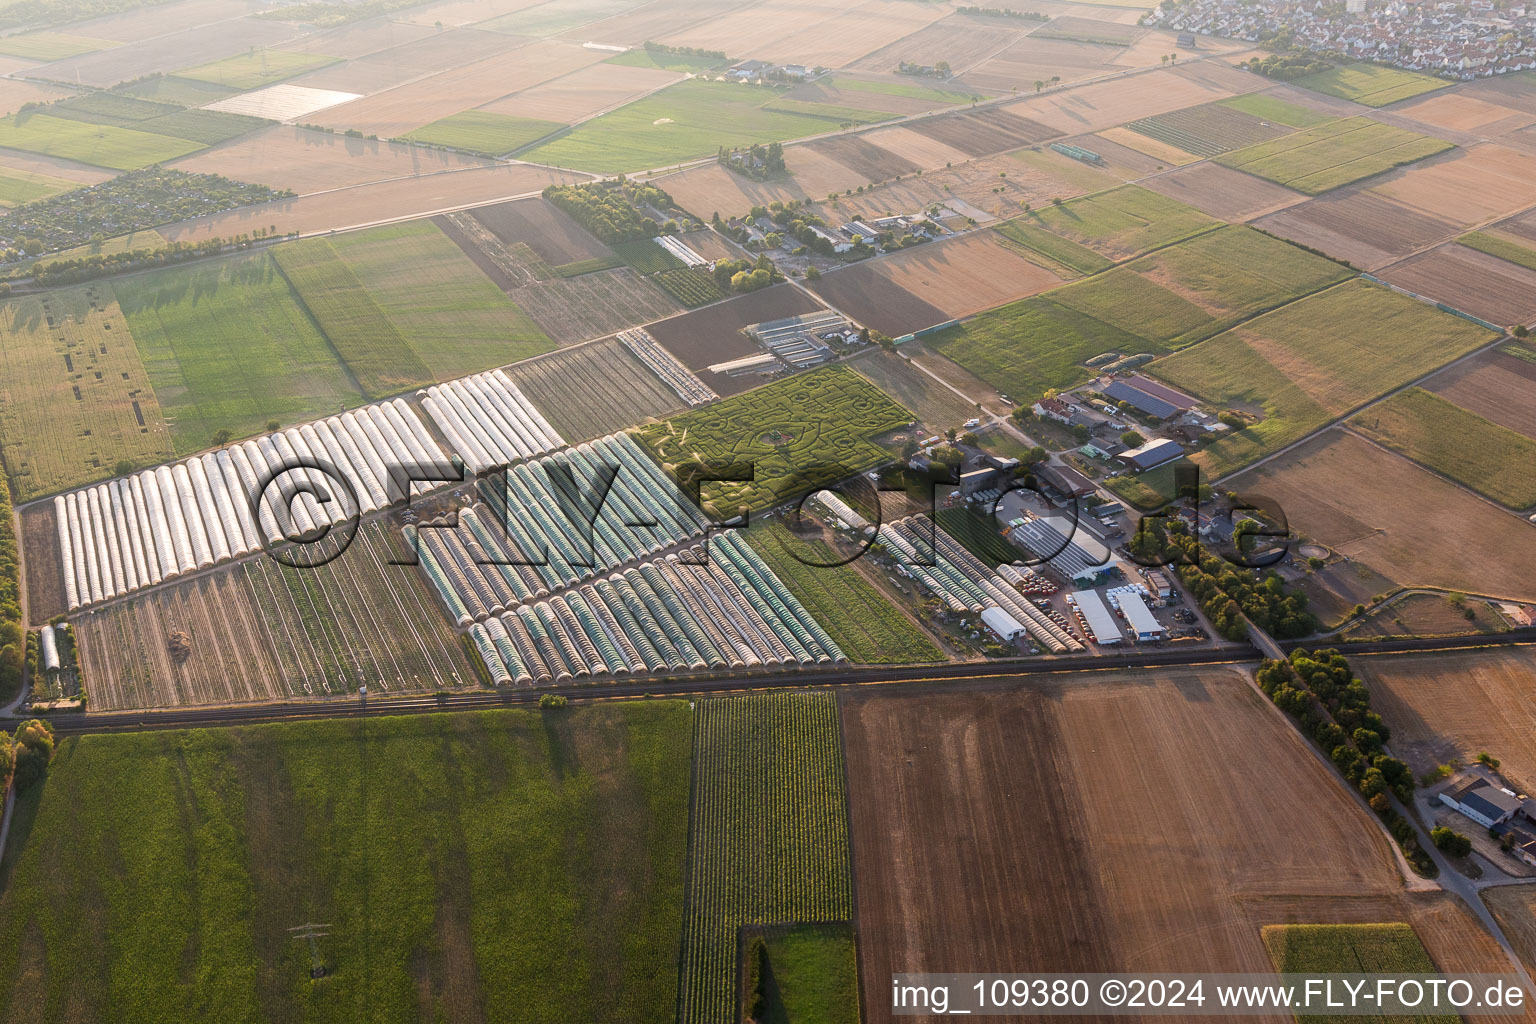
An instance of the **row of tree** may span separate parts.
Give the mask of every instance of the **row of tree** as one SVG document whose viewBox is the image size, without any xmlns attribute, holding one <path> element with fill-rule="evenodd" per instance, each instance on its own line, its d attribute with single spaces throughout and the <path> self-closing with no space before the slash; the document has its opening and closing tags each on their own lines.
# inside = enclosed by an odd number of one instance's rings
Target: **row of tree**
<svg viewBox="0 0 1536 1024">
<path fill-rule="evenodd" d="M 45 721 L 34 719 L 22 723 L 10 738 L 0 732 L 0 798 L 13 782 L 18 793 L 27 790 L 45 777 L 55 749 L 55 741 L 52 727 Z"/>
<path fill-rule="evenodd" d="M 30 270 L 30 277 L 41 287 L 56 287 L 121 273 L 170 265 L 226 252 L 247 249 L 259 242 L 279 237 L 274 226 L 270 231 L 262 229 L 229 237 L 213 237 L 192 243 L 174 242 L 159 248 L 143 248 L 111 253 L 99 253 L 37 263 Z M 297 237 L 296 231 L 281 237 Z"/>
</svg>

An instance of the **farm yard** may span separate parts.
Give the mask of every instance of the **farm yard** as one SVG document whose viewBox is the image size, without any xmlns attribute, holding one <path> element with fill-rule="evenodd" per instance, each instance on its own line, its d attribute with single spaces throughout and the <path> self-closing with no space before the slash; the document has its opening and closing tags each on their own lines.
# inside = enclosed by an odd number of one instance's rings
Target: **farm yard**
<svg viewBox="0 0 1536 1024">
<path fill-rule="evenodd" d="M 573 443 L 604 435 L 679 410 L 679 397 L 615 339 L 605 339 L 522 362 L 508 370 L 509 375 L 564 438 Z"/>
<path fill-rule="evenodd" d="M 311 1013 L 348 1017 L 359 1004 L 390 1017 L 428 1014 L 450 1020 L 619 1020 L 659 1024 L 676 1020 L 694 716 L 684 701 L 578 707 L 552 715 L 520 710 L 70 738 L 61 742 L 47 780 L 19 803 L 8 866 L 13 882 L 0 897 L 0 1001 L 12 1003 L 33 979 L 69 976 L 69 1001 L 84 1017 L 196 1018 L 215 1006 L 221 1019 L 291 1019 Z M 331 926 L 317 947 L 332 969 L 322 983 L 310 982 L 311 952 L 289 929 L 308 920 Z M 192 947 L 208 975 L 195 987 L 184 982 L 176 967 Z M 182 799 L 196 803 L 196 822 L 186 817 Z M 101 914 L 76 916 L 84 903 Z M 400 793 L 402 771 L 414 781 Z"/>
<path fill-rule="evenodd" d="M 1323 252 L 1366 271 L 1374 271 L 1437 242 L 1449 239 L 1459 233 L 1457 225 L 1367 190 L 1346 190 L 1300 203 L 1254 221 L 1254 227 Z"/>
<path fill-rule="evenodd" d="M 1423 383 L 1425 388 L 1479 416 L 1536 440 L 1536 352 L 1515 341 L 1452 365 Z"/>
<path fill-rule="evenodd" d="M 1361 117 L 1352 117 L 1326 123 L 1271 141 L 1257 144 L 1216 157 L 1218 163 L 1272 181 L 1310 195 L 1317 195 L 1453 149 L 1452 143 Z"/>
<path fill-rule="evenodd" d="M 1389 283 L 1433 298 L 1457 309 L 1506 328 L 1536 323 L 1536 269 L 1523 267 L 1459 244 L 1448 244 L 1409 258 L 1380 272 L 1378 276 Z"/>
<path fill-rule="evenodd" d="M 755 924 L 849 922 L 853 917 L 853 887 L 850 864 L 847 793 L 837 698 L 827 693 L 788 693 L 759 696 L 711 698 L 697 702 L 687 917 L 685 921 L 678 1020 L 684 1024 L 729 1020 L 737 997 L 738 927 Z"/>
<path fill-rule="evenodd" d="M 172 454 L 172 438 L 112 287 L 104 281 L 23 298 L 13 298 L 0 307 L 0 434 L 6 471 L 16 499 L 23 501 L 111 475 L 119 459 L 144 465 L 162 462 Z"/>
<path fill-rule="evenodd" d="M 1286 454 L 1230 481 L 1234 488 L 1267 496 L 1284 509 L 1292 529 L 1379 573 L 1398 586 L 1426 586 L 1451 591 L 1486 593 L 1524 602 L 1536 599 L 1530 524 L 1412 464 L 1349 433 L 1329 430 Z M 1403 494 L 1414 495 L 1412 502 L 1402 501 Z M 1384 582 L 1374 592 L 1390 589 Z"/>
<path fill-rule="evenodd" d="M 1205 342 L 1152 363 L 1151 373 L 1221 409 L 1230 407 L 1261 416 L 1258 422 L 1222 437 L 1193 456 L 1207 474 L 1215 479 L 1296 441 L 1373 398 L 1408 383 L 1495 339 L 1491 332 L 1380 287 L 1353 280 L 1257 318 Z"/>
<path fill-rule="evenodd" d="M 665 467 L 706 461 L 745 462 L 755 467 L 753 481 L 706 484 L 705 512 L 719 511 L 721 520 L 735 514 L 738 506 L 760 511 L 889 460 L 889 456 L 872 439 L 909 423 L 911 415 L 848 367 L 832 366 L 782 380 L 757 390 L 641 428 L 637 435 Z"/>
</svg>

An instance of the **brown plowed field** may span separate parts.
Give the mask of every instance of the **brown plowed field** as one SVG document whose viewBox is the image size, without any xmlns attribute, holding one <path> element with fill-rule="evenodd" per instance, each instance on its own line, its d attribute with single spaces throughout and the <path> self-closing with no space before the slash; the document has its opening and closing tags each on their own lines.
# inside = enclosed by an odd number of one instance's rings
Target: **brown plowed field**
<svg viewBox="0 0 1536 1024">
<path fill-rule="evenodd" d="M 1206 87 L 1227 92 L 1233 95 L 1240 95 L 1265 90 L 1273 81 L 1251 73 L 1241 71 L 1222 61 L 1205 60 L 1195 63 L 1181 64 L 1172 69 L 1173 74 Z M 1177 46 L 1168 46 L 1169 52 L 1177 52 Z M 1164 37 L 1158 33 L 1155 40 L 1161 42 Z"/>
<path fill-rule="evenodd" d="M 1273 498 L 1285 512 L 1292 529 L 1366 565 L 1400 585 L 1433 587 L 1454 591 L 1485 593 L 1522 601 L 1536 600 L 1536 554 L 1531 525 L 1404 459 L 1376 447 L 1352 434 L 1330 429 L 1288 453 L 1232 480 L 1235 489 Z"/>
<path fill-rule="evenodd" d="M 320 69 L 293 80 L 294 84 L 315 88 L 339 90 L 367 95 L 396 87 L 421 77 L 442 72 L 481 60 L 525 44 L 522 40 L 493 32 L 467 28 L 438 32 L 427 28 L 427 36 L 401 40 L 397 45 L 344 63 Z M 396 25 L 403 31 L 420 31 L 419 27 Z M 329 50 L 318 48 L 314 51 L 334 56 Z"/>
<path fill-rule="evenodd" d="M 785 153 L 786 163 L 795 171 L 790 177 L 767 182 L 754 181 L 733 173 L 713 162 L 658 178 L 656 183 L 671 195 L 677 204 L 696 215 L 708 219 L 714 211 L 725 217 L 746 214 L 752 206 L 793 199 L 823 198 L 831 192 L 866 184 L 867 179 L 839 163 L 803 147 L 788 147 Z M 806 164 L 812 165 L 819 171 L 832 173 L 832 186 L 812 195 L 806 188 Z M 823 178 L 827 175 L 813 173 L 814 178 Z"/>
<path fill-rule="evenodd" d="M 174 168 L 192 173 L 209 173 L 294 191 L 301 196 L 345 187 L 445 171 L 494 166 L 489 160 L 446 151 L 380 141 L 357 139 L 285 125 L 277 125 L 171 163 Z"/>
<path fill-rule="evenodd" d="M 779 284 L 647 326 L 652 336 L 689 368 L 698 371 L 708 366 L 760 352 L 760 348 L 741 332 L 742 328 L 755 323 L 812 312 L 821 307 L 798 289 L 788 284 Z M 757 377 L 735 378 L 741 383 L 724 385 L 734 391 L 740 391 L 761 382 Z M 722 394 L 721 387 L 707 376 L 706 383 Z"/>
<path fill-rule="evenodd" d="M 1536 111 L 1526 112 L 1480 98 L 1462 89 L 1455 89 L 1436 93 L 1393 109 L 1394 114 L 1413 119 L 1427 125 L 1492 137 L 1532 123 L 1536 118 Z"/>
<path fill-rule="evenodd" d="M 1528 75 L 1509 75 L 1480 80 L 1463 86 L 1457 91 L 1491 103 L 1530 113 L 1536 114 L 1536 80 Z"/>
<path fill-rule="evenodd" d="M 627 266 L 566 279 L 556 279 L 525 286 L 508 294 L 556 343 L 563 345 L 603 336 L 677 312 L 680 307 L 660 288 Z"/>
<path fill-rule="evenodd" d="M 1496 350 L 1491 350 L 1447 369 L 1428 380 L 1424 387 L 1497 424 L 1536 439 L 1536 364 Z"/>
<path fill-rule="evenodd" d="M 988 155 L 1036 144 L 1060 136 L 1059 130 L 999 108 L 987 108 L 953 115 L 925 119 L 912 125 L 915 131 L 958 149 L 973 157 Z"/>
<path fill-rule="evenodd" d="M 891 1021 L 890 975 L 900 971 L 1272 971 L 1259 929 L 1271 923 L 1409 920 L 1441 968 L 1502 970 L 1499 949 L 1453 901 L 1439 893 L 1407 896 L 1387 841 L 1366 809 L 1305 745 L 1291 725 L 1233 670 L 1212 669 L 999 684 L 929 695 L 847 696 L 842 699 L 866 1021 Z"/>
<path fill-rule="evenodd" d="M 622 105 L 647 93 L 681 80 L 683 75 L 663 70 L 599 63 L 485 105 L 481 109 L 493 113 L 570 124 Z"/>
<path fill-rule="evenodd" d="M 525 243 L 544 260 L 554 266 L 612 255 L 612 251 L 563 212 L 541 197 L 480 207 L 469 213 L 505 244 Z"/>
<path fill-rule="evenodd" d="M 1530 242 L 1536 242 L 1536 210 L 1517 216 L 1493 226 L 1496 231 L 1522 238 Z"/>
<path fill-rule="evenodd" d="M 1211 216 L 1224 220 L 1242 222 L 1300 203 L 1305 197 L 1278 185 L 1208 161 L 1145 178 L 1139 182 L 1142 186 L 1183 202 Z"/>
<path fill-rule="evenodd" d="M 898 175 L 904 176 L 920 169 L 918 165 L 857 135 L 845 135 L 813 142 L 791 151 L 791 157 L 799 157 L 806 151 L 816 152 L 842 164 L 867 181 L 886 181 Z"/>
<path fill-rule="evenodd" d="M 744 258 L 747 253 L 730 240 L 708 228 L 695 231 L 681 233 L 677 237 L 696 252 L 708 260 Z"/>
<path fill-rule="evenodd" d="M 520 11 L 546 1 L 542 0 L 440 0 L 440 2 L 406 9 L 396 13 L 391 17 L 414 25 L 435 26 L 439 23 L 445 26 L 454 27 L 479 23 Z"/>
<path fill-rule="evenodd" d="M 1378 275 L 1388 282 L 1430 297 L 1495 324 L 1507 327 L 1536 324 L 1536 272 L 1455 243 L 1450 243 L 1398 263 Z"/>
<path fill-rule="evenodd" d="M 573 444 L 665 416 L 680 409 L 683 405 L 677 394 L 616 339 L 605 339 L 585 345 L 558 351 L 514 364 L 505 371 L 567 441 Z"/>
<path fill-rule="evenodd" d="M 898 68 L 902 62 L 932 65 L 939 61 L 947 61 L 957 74 L 962 74 L 974 65 L 1003 49 L 1021 37 L 1028 25 L 997 18 L 980 18 L 954 14 L 869 54 L 850 65 L 854 68 L 877 71 L 888 71 Z"/>
<path fill-rule="evenodd" d="M 1390 174 L 1372 190 L 1395 199 L 1411 208 L 1467 226 L 1510 214 L 1536 203 L 1536 163 L 1527 155 L 1500 145 L 1486 144 L 1469 149 L 1458 149 L 1440 158 L 1435 158 Z"/>
<path fill-rule="evenodd" d="M 1273 234 L 1320 250 L 1366 271 L 1377 269 L 1424 247 L 1449 239 L 1460 232 L 1456 224 L 1409 208 L 1368 191 L 1345 191 L 1315 198 L 1255 221 L 1255 226 Z"/>
<path fill-rule="evenodd" d="M 55 511 L 51 500 L 31 504 L 20 513 L 21 545 L 24 561 L 28 624 L 38 626 L 67 610 Z"/>
<path fill-rule="evenodd" d="M 759 59 L 839 68 L 943 18 L 949 11 L 942 6 L 913 3 L 892 3 L 885 0 L 858 0 L 848 5 L 831 5 L 808 0 L 769 0 L 718 17 L 694 22 L 687 28 L 658 40 L 667 43 L 735 53 L 749 40 L 753 56 Z"/>
<path fill-rule="evenodd" d="M 862 323 L 893 337 L 897 337 L 951 319 L 944 311 L 908 291 L 873 266 L 862 264 L 828 273 L 813 285 L 815 292 L 827 302 Z"/>
<path fill-rule="evenodd" d="M 1130 121 L 1228 97 L 1234 94 L 1230 88 L 1188 79 L 1173 70 L 1160 70 L 1021 100 L 1005 107 L 1010 111 L 1056 128 L 1069 134 L 1093 132 Z M 1039 75 L 1029 74 L 1031 82 Z"/>
<path fill-rule="evenodd" d="M 1525 649 L 1506 649 L 1357 659 L 1354 664 L 1371 691 L 1373 707 L 1382 714 L 1391 730 L 1393 752 L 1420 774 L 1453 759 L 1470 764 L 1482 750 L 1501 760 L 1501 771 L 1525 793 L 1536 785 L 1536 686 L 1536 659 Z"/>
<path fill-rule="evenodd" d="M 898 125 L 875 130 L 864 135 L 866 140 L 926 170 L 943 167 L 947 164 L 962 163 L 969 159 L 969 154 L 906 125 Z"/>
</svg>

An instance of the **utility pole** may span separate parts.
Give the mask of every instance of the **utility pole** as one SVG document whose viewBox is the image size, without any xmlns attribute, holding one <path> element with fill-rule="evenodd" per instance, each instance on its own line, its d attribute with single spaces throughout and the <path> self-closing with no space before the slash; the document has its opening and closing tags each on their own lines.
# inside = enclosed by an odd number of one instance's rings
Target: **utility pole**
<svg viewBox="0 0 1536 1024">
<path fill-rule="evenodd" d="M 332 926 L 328 924 L 308 923 L 288 929 L 294 939 L 307 941 L 311 957 L 310 978 L 315 979 L 322 978 L 329 972 L 319 951 L 317 940 L 328 935 Z"/>
</svg>

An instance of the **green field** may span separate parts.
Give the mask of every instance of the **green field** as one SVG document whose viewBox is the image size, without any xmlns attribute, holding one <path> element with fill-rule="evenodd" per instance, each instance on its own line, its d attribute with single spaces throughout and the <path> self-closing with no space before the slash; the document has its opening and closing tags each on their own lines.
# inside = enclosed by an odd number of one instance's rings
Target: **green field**
<svg viewBox="0 0 1536 1024">
<path fill-rule="evenodd" d="M 163 75 L 141 80 L 117 87 L 114 91 L 126 95 L 188 107 L 198 107 L 235 94 L 238 90 L 208 82 Z"/>
<path fill-rule="evenodd" d="M 685 923 L 678 1024 L 714 1024 L 735 1019 L 738 926 L 756 924 L 851 922 L 853 908 L 846 793 L 837 700 L 832 694 L 800 692 L 758 696 L 717 698 L 698 701 L 688 880 L 688 909 Z M 836 1020 L 811 1016 L 805 1020 Z"/>
<path fill-rule="evenodd" d="M 1356 415 L 1349 423 L 1355 430 L 1377 442 L 1512 509 L 1520 510 L 1536 505 L 1536 441 L 1486 419 L 1428 391 L 1415 387 L 1398 393 Z"/>
<path fill-rule="evenodd" d="M 1242 225 L 1230 225 L 1163 249 L 1092 278 L 1050 292 L 1050 299 L 1142 337 L 1156 346 L 1174 349 L 1206 338 L 1245 317 L 1267 310 L 1353 276 L 1353 272 L 1334 262 Z"/>
<path fill-rule="evenodd" d="M 1086 247 L 1052 232 L 1044 227 L 1021 218 L 996 224 L 995 231 L 1005 239 L 1023 247 L 1027 258 L 1033 255 L 1044 257 L 1047 266 L 1053 269 L 1060 267 L 1066 276 L 1094 274 L 1113 266 L 1114 261 Z"/>
<path fill-rule="evenodd" d="M 1473 231 L 1459 237 L 1456 241 L 1462 245 L 1528 269 L 1536 270 L 1536 250 L 1505 237 L 1484 231 Z"/>
<path fill-rule="evenodd" d="M 404 137 L 410 140 L 448 147 L 482 155 L 497 157 L 516 150 L 565 127 L 562 123 L 527 118 L 523 118 L 476 110 L 469 110 L 458 113 L 407 133 Z"/>
<path fill-rule="evenodd" d="M 944 104 L 959 104 L 971 102 L 978 94 L 903 82 L 875 81 L 844 77 L 838 77 L 831 80 L 831 86 L 841 93 L 858 92 L 892 95 Z M 989 98 L 980 95 L 980 99 Z"/>
<path fill-rule="evenodd" d="M 653 276 L 653 281 L 683 306 L 690 309 L 726 298 L 725 294 L 716 283 L 708 267 L 698 266 L 669 269 Z"/>
<path fill-rule="evenodd" d="M 169 425 L 176 452 L 185 453 L 209 447 L 214 432 L 228 428 L 237 438 L 259 433 L 270 418 L 287 425 L 326 416 L 364 403 L 364 396 L 296 298 L 268 252 L 258 252 L 122 278 L 115 284 L 118 297 Z"/>
<path fill-rule="evenodd" d="M 871 438 L 906 425 L 912 418 L 908 411 L 885 396 L 872 383 L 845 366 L 831 366 L 782 380 L 640 429 L 637 436 L 669 467 L 707 462 L 738 462 L 750 466 L 755 474 L 752 481 L 704 484 L 705 507 L 728 511 L 724 519 L 743 506 L 751 510 L 765 509 L 889 460 L 889 455 Z"/>
<path fill-rule="evenodd" d="M 121 235 L 106 239 L 99 243 L 89 243 L 71 248 L 52 255 L 49 259 L 64 260 L 80 258 L 92 255 L 108 255 L 132 251 L 136 249 L 160 249 L 166 247 L 168 241 L 158 232 L 152 229 L 143 229 L 125 235 Z"/>
<path fill-rule="evenodd" d="M 932 640 L 886 599 L 853 564 L 825 567 L 838 560 L 825 542 L 797 539 L 780 523 L 752 529 L 748 535 L 753 547 L 789 590 L 823 626 L 852 662 L 864 664 L 896 664 L 943 661 L 944 655 Z"/>
<path fill-rule="evenodd" d="M 1296 79 L 1293 84 L 1321 93 L 1373 107 L 1381 107 L 1432 91 L 1447 88 L 1451 83 L 1439 78 L 1399 69 L 1362 63 L 1331 69 Z"/>
<path fill-rule="evenodd" d="M 47 115 L 92 123 L 114 125 L 120 127 L 134 127 L 137 122 L 179 112 L 181 108 L 174 105 L 129 96 L 114 92 L 98 92 L 79 95 L 47 105 Z"/>
<path fill-rule="evenodd" d="M 8 208 L 52 197 L 80 187 L 80 183 L 41 174 L 6 168 L 0 170 L 0 207 Z"/>
<path fill-rule="evenodd" d="M 1381 287 L 1357 279 L 1291 304 L 1151 364 L 1151 373 L 1206 400 L 1214 408 L 1236 408 L 1262 416 L 1258 423 L 1225 435 L 1193 457 L 1208 476 L 1219 477 L 1300 439 L 1359 406 L 1495 339 L 1493 333 Z"/>
<path fill-rule="evenodd" d="M 1306 107 L 1260 93 L 1252 93 L 1218 101 L 1222 105 L 1259 118 L 1298 129 L 1309 128 L 1334 119 L 1331 115 L 1312 110 Z"/>
<path fill-rule="evenodd" d="M 272 255 L 281 271 L 368 398 L 378 398 L 433 383 L 431 373 L 327 239 L 313 238 L 272 248 Z"/>
<path fill-rule="evenodd" d="M 1436 966 L 1411 926 L 1406 923 L 1362 924 L 1311 924 L 1269 925 L 1262 928 L 1262 939 L 1277 973 L 1303 974 L 1346 973 L 1374 975 L 1383 974 L 1438 974 Z M 1374 1016 L 1370 1019 L 1384 1024 L 1400 1022 L 1418 1024 L 1457 1024 L 1462 1018 L 1458 1015 L 1421 1015 L 1410 1016 Z M 1325 1015 L 1297 1015 L 1297 1024 L 1317 1024 L 1335 1019 Z"/>
<path fill-rule="evenodd" d="M 715 67 L 724 62 L 723 58 L 684 54 L 679 54 L 639 47 L 609 59 L 606 63 L 626 66 L 694 73 L 705 71 Z"/>
<path fill-rule="evenodd" d="M 36 1007 L 40 1019 L 167 1021 L 517 1020 L 521 1022 L 628 1021 L 671 1024 L 676 1014 L 693 717 L 685 701 L 608 704 L 550 713 L 514 710 L 64 739 L 46 781 L 19 800 L 6 853 L 7 883 L 0 904 L 0 1005 Z M 311 982 L 309 947 L 289 930 L 310 922 L 329 925 L 315 947 L 329 974 Z"/>
<path fill-rule="evenodd" d="M 1177 474 L 1180 469 L 1191 465 L 1188 459 L 1180 459 L 1173 462 L 1139 474 L 1127 474 L 1106 478 L 1103 482 L 1106 488 L 1138 509 L 1145 511 L 1151 511 L 1162 507 L 1175 497 Z"/>
<path fill-rule="evenodd" d="M 1261 177 L 1313 196 L 1455 148 L 1452 143 L 1361 117 L 1341 119 L 1217 157 L 1217 163 Z"/>
<path fill-rule="evenodd" d="M 201 144 L 161 135 L 33 113 L 0 118 L 0 147 L 15 149 L 74 160 L 95 166 L 116 170 L 130 170 L 170 160 L 204 148 Z"/>
<path fill-rule="evenodd" d="M 851 926 L 827 925 L 807 925 L 793 928 L 769 930 L 766 939 L 768 968 L 761 1024 L 797 1024 L 802 1021 L 820 1024 L 860 1024 L 856 942 Z"/>
<path fill-rule="evenodd" d="M 1184 204 L 1134 185 L 1125 186 L 1036 209 L 1006 224 L 1017 226 L 1017 233 L 1008 236 L 1033 247 L 1040 242 L 1039 236 L 1024 229 L 1035 229 L 1065 239 L 1113 261 L 1129 258 L 1192 236 L 1222 223 Z M 1052 255 L 1051 250 L 1041 248 L 1042 253 L 1086 274 L 1102 267 L 1064 247 L 1064 255 Z"/>
<path fill-rule="evenodd" d="M 263 49 L 230 57 L 176 72 L 176 77 L 209 83 L 240 91 L 250 90 L 275 83 L 297 75 L 339 62 L 339 58 L 310 53 Z"/>
<path fill-rule="evenodd" d="M 684 262 L 650 238 L 644 238 L 610 243 L 610 247 L 618 257 L 641 273 L 647 275 L 685 267 Z"/>
<path fill-rule="evenodd" d="M 538 145 L 521 155 L 533 161 L 594 172 L 638 171 L 663 167 L 687 159 L 710 156 L 722 146 L 733 147 L 793 139 L 837 130 L 842 120 L 879 121 L 893 115 L 812 104 L 800 104 L 798 110 L 772 109 L 784 94 L 779 89 L 693 79 L 672 86 L 582 124 L 560 138 Z"/>
<path fill-rule="evenodd" d="M 0 38 L 0 54 L 33 60 L 49 62 L 98 51 L 118 45 L 102 39 L 84 37 L 49 31 L 41 31 Z"/>
<path fill-rule="evenodd" d="M 775 113 L 802 114 L 844 124 L 870 124 L 895 119 L 898 115 L 887 112 L 870 111 L 846 105 L 799 99 L 785 96 L 773 101 L 763 109 Z"/>
<path fill-rule="evenodd" d="M 211 145 L 220 143 L 273 123 L 262 118 L 205 110 L 185 110 L 137 123 L 140 130 Z"/>
</svg>

